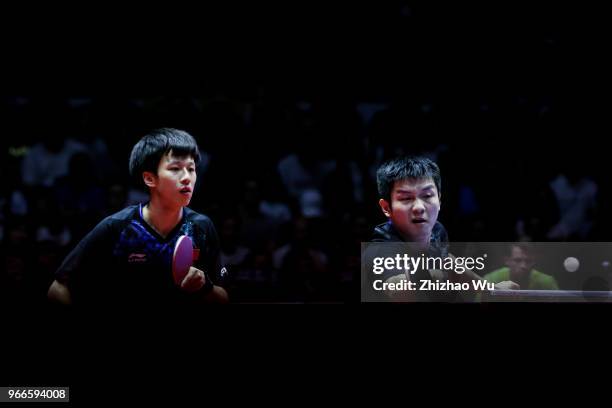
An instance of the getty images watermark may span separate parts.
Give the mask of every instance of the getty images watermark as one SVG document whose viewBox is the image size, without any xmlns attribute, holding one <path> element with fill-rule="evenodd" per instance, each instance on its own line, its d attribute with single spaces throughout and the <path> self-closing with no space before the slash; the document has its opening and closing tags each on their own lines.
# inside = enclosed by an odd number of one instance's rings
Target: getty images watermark
<svg viewBox="0 0 612 408">
<path fill-rule="evenodd" d="M 514 301 L 527 302 L 612 301 L 610 261 L 612 257 L 612 242 L 554 243 L 497 242 L 493 243 L 443 243 L 422 248 L 410 243 L 396 242 L 380 243 L 362 243 L 361 264 L 361 301 L 366 302 L 465 302 Z"/>
<path fill-rule="evenodd" d="M 483 279 L 470 279 L 466 282 L 451 281 L 452 273 L 461 275 L 468 271 L 484 271 L 487 253 L 480 257 L 429 256 L 422 253 L 420 256 L 410 256 L 405 253 L 387 257 L 378 256 L 372 259 L 372 273 L 382 278 L 373 280 L 373 289 L 377 291 L 394 290 L 423 290 L 428 291 L 433 290 L 437 291 L 458 290 L 494 290 L 495 285 Z M 418 270 L 429 271 L 439 271 L 450 276 L 444 281 L 435 281 L 431 279 L 422 279 L 415 281 L 410 279 Z M 404 279 L 389 282 L 382 279 L 383 275 L 388 278 L 399 276 Z"/>
</svg>

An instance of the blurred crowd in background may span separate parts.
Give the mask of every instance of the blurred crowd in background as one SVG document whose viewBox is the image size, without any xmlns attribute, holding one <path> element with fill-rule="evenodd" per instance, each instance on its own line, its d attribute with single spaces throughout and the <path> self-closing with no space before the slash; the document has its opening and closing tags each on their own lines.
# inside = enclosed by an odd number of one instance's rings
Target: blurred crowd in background
<svg viewBox="0 0 612 408">
<path fill-rule="evenodd" d="M 351 301 L 359 298 L 360 242 L 368 241 L 375 225 L 385 221 L 377 205 L 375 171 L 384 160 L 404 154 L 429 156 L 440 165 L 442 176 L 442 207 L 440 220 L 447 228 L 451 241 L 606 241 L 610 218 L 604 210 L 610 201 L 602 165 L 604 155 L 576 130 L 575 144 L 556 141 L 554 135 L 568 131 L 567 113 L 550 98 L 516 95 L 459 99 L 425 94 L 363 100 L 353 97 L 297 95 L 261 85 L 241 93 L 219 90 L 200 97 L 101 98 L 97 97 L 60 98 L 14 97 L 3 99 L 1 107 L 3 122 L 0 205 L 0 228 L 3 296 L 13 302 L 42 302 L 56 267 L 81 238 L 106 216 L 128 205 L 147 201 L 146 192 L 131 183 L 128 173 L 129 150 L 149 130 L 159 127 L 176 127 L 190 132 L 198 141 L 202 154 L 192 208 L 211 217 L 220 236 L 222 261 L 231 273 L 226 283 L 235 302 Z"/>
</svg>

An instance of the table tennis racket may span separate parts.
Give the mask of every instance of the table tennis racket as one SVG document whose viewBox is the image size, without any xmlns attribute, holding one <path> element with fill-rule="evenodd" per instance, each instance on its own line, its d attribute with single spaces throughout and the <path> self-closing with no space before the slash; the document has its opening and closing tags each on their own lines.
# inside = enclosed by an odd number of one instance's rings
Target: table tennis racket
<svg viewBox="0 0 612 408">
<path fill-rule="evenodd" d="M 179 237 L 175 245 L 172 263 L 172 271 L 175 283 L 180 286 L 188 273 L 194 261 L 193 256 L 194 252 L 191 237 L 184 235 Z"/>
</svg>

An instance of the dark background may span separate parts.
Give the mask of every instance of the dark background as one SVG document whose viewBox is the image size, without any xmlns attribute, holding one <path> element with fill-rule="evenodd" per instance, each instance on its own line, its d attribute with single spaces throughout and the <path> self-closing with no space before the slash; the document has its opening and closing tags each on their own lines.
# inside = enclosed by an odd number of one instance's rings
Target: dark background
<svg viewBox="0 0 612 408">
<path fill-rule="evenodd" d="M 235 301 L 349 301 L 358 299 L 359 243 L 368 240 L 375 225 L 384 221 L 377 205 L 375 169 L 383 160 L 401 154 L 423 154 L 436 159 L 442 169 L 442 220 L 452 241 L 609 241 L 607 149 L 602 143 L 609 132 L 604 29 L 598 10 L 563 6 L 415 6 L 401 1 L 382 5 L 334 7 L 239 7 L 239 11 L 221 10 L 230 19 L 216 22 L 217 9 L 166 15 L 159 19 L 101 10 L 97 20 L 86 16 L 66 24 L 54 24 L 34 16 L 26 24 L 6 26 L 6 53 L 0 109 L 2 123 L 1 162 L 2 291 L 9 304 L 43 303 L 53 272 L 69 250 L 105 216 L 139 200 L 126 175 L 131 146 L 149 130 L 161 126 L 182 128 L 195 135 L 205 156 L 192 208 L 211 216 L 221 237 L 224 251 L 234 264 L 227 284 Z M 563 213 L 550 183 L 563 174 L 585 202 L 581 228 L 551 238 L 549 234 Z M 67 169 L 46 185 L 24 181 L 24 173 L 37 174 L 33 165 L 23 161 L 41 142 L 48 151 L 65 151 Z M 39 29 L 31 38 L 22 34 L 32 27 Z M 295 181 L 305 172 L 309 181 Z"/>
<path fill-rule="evenodd" d="M 246 5 L 231 3 L 225 6 L 145 5 L 25 5 L 24 10 L 3 9 L 0 18 L 3 172 L 20 177 L 20 149 L 9 151 L 9 146 L 30 146 L 51 134 L 86 137 L 83 132 L 63 132 L 79 123 L 67 119 L 66 102 L 73 98 L 89 98 L 101 107 L 102 138 L 118 161 L 109 161 L 118 173 L 100 181 L 106 186 L 125 183 L 128 146 L 152 126 L 172 124 L 151 113 L 146 121 L 129 107 L 134 99 L 212 99 L 220 92 L 232 101 L 255 101 L 260 86 L 269 97 L 266 106 L 294 106 L 295 99 L 352 110 L 359 100 L 417 107 L 426 101 L 444 113 L 424 142 L 414 121 L 405 119 L 402 131 L 396 124 L 379 127 L 394 135 L 375 141 L 411 149 L 415 140 L 421 145 L 450 145 L 442 159 L 444 204 L 441 216 L 454 242 L 474 233 L 452 224 L 473 224 L 456 217 L 460 207 L 450 205 L 461 183 L 476 183 L 486 188 L 476 190 L 480 204 L 477 215 L 488 219 L 486 238 L 491 240 L 515 234 L 513 226 L 524 207 L 545 218 L 557 211 L 532 195 L 565 163 L 576 163 L 598 182 L 596 239 L 609 241 L 607 159 L 609 81 L 607 9 L 587 4 L 548 4 L 442 5 L 431 2 L 424 6 L 395 1 L 385 4 L 309 5 Z M 292 374 L 316 372 L 306 379 L 313 389 L 337 390 L 341 379 L 356 379 L 354 344 L 378 372 L 389 360 L 376 351 L 401 342 L 396 351 L 419 365 L 413 347 L 436 351 L 459 343 L 462 354 L 472 344 L 485 359 L 499 355 L 501 341 L 509 346 L 511 355 L 555 369 L 569 360 L 568 351 L 576 349 L 580 361 L 597 360 L 609 350 L 592 340 L 606 337 L 602 330 L 610 314 L 597 315 L 604 305 L 581 305 L 579 314 L 573 305 L 418 305 L 359 305 L 352 320 L 350 307 L 228 307 L 182 315 L 164 311 L 149 316 L 69 316 L 59 313 L 31 313 L 27 305 L 41 305 L 52 268 L 68 246 L 44 260 L 45 268 L 23 267 L 22 260 L 41 262 L 35 241 L 34 204 L 28 200 L 27 228 L 16 229 L 26 252 L 8 257 L 16 271 L 25 271 L 26 280 L 10 281 L 5 273 L 0 284 L 6 319 L 3 336 L 5 385 L 71 385 L 72 402 L 122 398 L 207 399 L 261 395 L 260 378 L 268 390 L 271 383 L 305 384 Z M 297 149 L 299 139 L 294 132 L 253 132 L 264 140 L 280 134 L 274 145 L 247 138 L 257 149 L 228 149 L 222 155 L 256 158 Z M 373 137 L 372 125 L 361 124 L 361 136 L 344 132 L 325 139 L 315 152 L 323 158 L 336 148 L 357 158 L 352 141 Z M 201 178 L 231 194 L 198 194 L 202 206 L 220 225 L 212 203 L 246 191 L 223 186 L 223 178 L 213 178 L 213 164 Z M 381 220 L 371 180 L 364 179 L 364 236 Z M 357 242 L 361 234 L 347 228 L 331 232 L 351 238 L 343 243 L 354 260 L 359 256 Z M 449 353 L 422 352 L 423 368 L 449 364 Z M 309 294 L 309 299 L 358 299 L 359 290 Z M 228 143 L 222 137 L 194 131 L 205 151 Z M 233 298 L 287 299 L 281 290 L 270 293 L 244 290 Z M 31 115 L 32 106 L 51 106 L 66 112 L 49 123 L 35 121 L 41 117 L 54 118 L 47 110 Z M 230 172 L 246 179 L 261 172 L 259 168 L 239 164 Z M 367 157 L 355 159 L 363 168 L 376 162 L 369 144 L 356 150 Z M 24 186 L 15 180 L 3 184 L 3 196 Z M 13 219 L 4 203 L 3 238 Z M 327 234 L 314 242 L 335 259 L 340 253 L 323 246 Z M 361 206 L 349 201 L 334 204 L 350 213 Z M 495 108 L 496 115 L 481 114 L 482 99 Z M 86 230 L 99 221 L 93 217 L 76 228 Z M 563 358 L 549 348 L 562 342 Z M 281 126 L 272 114 L 267 129 Z M 267 168 L 274 168 L 276 161 L 268 157 Z M 3 253 L 10 255 L 9 245 L 3 244 Z M 176 126 L 190 128 L 182 119 Z M 575 341 L 588 339 L 588 347 Z M 26 97 L 24 106 L 14 100 Z M 553 109 L 537 108 L 542 102 Z M 487 381 L 480 371 L 475 377 Z M 36 127 L 43 132 L 25 132 Z M 460 160 L 467 153 L 472 160 Z"/>
</svg>

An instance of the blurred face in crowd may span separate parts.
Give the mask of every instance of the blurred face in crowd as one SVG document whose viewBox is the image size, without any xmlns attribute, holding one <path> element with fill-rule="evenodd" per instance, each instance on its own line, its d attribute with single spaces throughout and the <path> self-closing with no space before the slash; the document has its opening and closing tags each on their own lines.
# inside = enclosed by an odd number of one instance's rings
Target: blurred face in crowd
<svg viewBox="0 0 612 408">
<path fill-rule="evenodd" d="M 395 182 L 391 192 L 390 203 L 383 199 L 378 202 L 382 210 L 392 223 L 394 227 L 406 241 L 413 242 L 429 242 L 432 230 L 437 221 L 440 208 L 440 196 L 434 182 L 430 177 L 423 179 L 408 179 Z"/>
<path fill-rule="evenodd" d="M 529 274 L 534 265 L 534 260 L 532 255 L 523 248 L 517 246 L 513 246 L 510 256 L 506 260 L 506 265 L 510 270 L 511 277 L 515 279 L 522 279 L 526 278 Z"/>
</svg>

